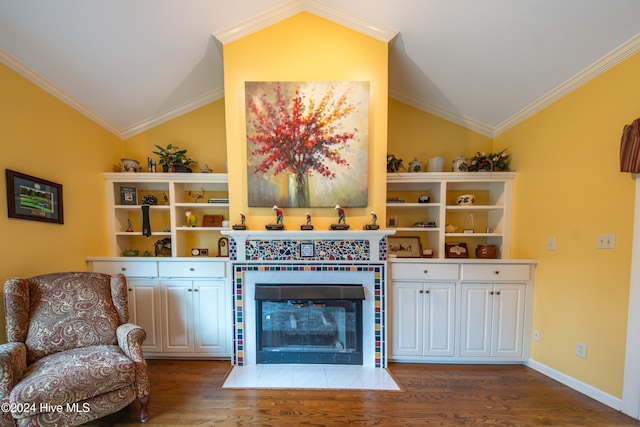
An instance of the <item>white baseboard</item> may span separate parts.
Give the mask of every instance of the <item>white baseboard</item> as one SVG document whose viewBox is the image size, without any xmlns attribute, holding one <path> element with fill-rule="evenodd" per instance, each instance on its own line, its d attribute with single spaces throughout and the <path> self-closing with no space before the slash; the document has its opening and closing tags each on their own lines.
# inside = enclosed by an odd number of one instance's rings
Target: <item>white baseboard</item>
<svg viewBox="0 0 640 427">
<path fill-rule="evenodd" d="M 622 407 L 622 400 L 587 384 L 564 374 L 560 372 L 534 360 L 530 359 L 526 364 L 529 367 L 549 377 L 598 401 L 616 410 L 620 411 Z"/>
</svg>

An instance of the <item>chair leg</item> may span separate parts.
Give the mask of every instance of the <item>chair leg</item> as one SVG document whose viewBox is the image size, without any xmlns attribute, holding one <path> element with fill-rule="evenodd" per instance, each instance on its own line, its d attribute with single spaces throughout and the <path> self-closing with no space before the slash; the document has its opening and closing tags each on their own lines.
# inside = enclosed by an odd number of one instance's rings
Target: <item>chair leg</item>
<svg viewBox="0 0 640 427">
<path fill-rule="evenodd" d="M 140 421 L 141 423 L 145 423 L 149 418 L 149 410 L 148 412 L 149 400 L 150 400 L 149 395 L 146 396 L 138 399 L 141 405 L 140 416 Z"/>
</svg>

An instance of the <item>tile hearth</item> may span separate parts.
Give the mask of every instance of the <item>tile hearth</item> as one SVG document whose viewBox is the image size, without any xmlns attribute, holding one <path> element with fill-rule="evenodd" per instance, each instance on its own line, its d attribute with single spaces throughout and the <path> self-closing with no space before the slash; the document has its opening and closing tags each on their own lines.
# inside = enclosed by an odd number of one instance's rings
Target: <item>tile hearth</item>
<svg viewBox="0 0 640 427">
<path fill-rule="evenodd" d="M 270 364 L 258 364 L 260 365 L 234 366 L 225 381 L 223 388 L 284 388 L 317 389 L 348 389 L 398 391 L 402 390 L 386 370 L 372 367 L 336 365 Z"/>
</svg>

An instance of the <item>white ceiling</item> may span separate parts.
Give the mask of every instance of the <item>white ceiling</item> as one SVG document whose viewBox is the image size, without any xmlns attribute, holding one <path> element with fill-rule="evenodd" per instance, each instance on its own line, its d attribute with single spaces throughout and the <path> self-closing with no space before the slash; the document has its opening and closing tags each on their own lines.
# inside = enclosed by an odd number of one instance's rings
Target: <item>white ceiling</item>
<svg viewBox="0 0 640 427">
<path fill-rule="evenodd" d="M 212 35 L 232 32 L 244 23 L 301 9 L 326 12 L 331 16 L 342 14 L 349 20 L 355 17 L 399 33 L 390 43 L 389 85 L 391 97 L 490 136 L 496 135 L 640 49 L 640 0 L 234 0 L 1 0 L 0 8 L 0 61 L 9 66 L 121 137 L 127 137 L 159 123 L 224 96 L 221 46 Z"/>
</svg>

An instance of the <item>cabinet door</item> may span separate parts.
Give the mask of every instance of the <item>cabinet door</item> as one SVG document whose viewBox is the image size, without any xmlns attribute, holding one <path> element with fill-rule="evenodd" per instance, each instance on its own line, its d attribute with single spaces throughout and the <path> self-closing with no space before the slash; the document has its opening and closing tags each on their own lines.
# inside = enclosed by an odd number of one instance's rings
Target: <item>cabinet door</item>
<svg viewBox="0 0 640 427">
<path fill-rule="evenodd" d="M 461 289 L 461 347 L 460 356 L 491 356 L 491 328 L 493 301 L 493 285 L 489 284 L 462 284 Z"/>
<path fill-rule="evenodd" d="M 392 330 L 391 343 L 392 355 L 403 356 L 418 356 L 422 355 L 423 347 L 422 341 L 423 333 L 423 300 L 421 292 L 423 290 L 423 286 L 421 282 L 392 282 L 392 299 L 391 303 L 392 311 Z"/>
<path fill-rule="evenodd" d="M 231 339 L 230 328 L 230 305 L 227 290 L 226 282 L 222 280 L 210 280 L 193 282 L 194 312 L 194 336 L 195 352 L 200 352 L 218 356 L 230 356 L 230 343 Z"/>
<path fill-rule="evenodd" d="M 423 324 L 424 333 L 423 354 L 426 356 L 453 356 L 454 352 L 454 325 L 455 303 L 455 283 L 425 283 L 422 296 L 424 309 Z"/>
<path fill-rule="evenodd" d="M 146 338 L 143 344 L 143 351 L 154 352 L 162 352 L 160 304 L 160 287 L 158 281 L 154 280 L 128 280 L 129 299 L 129 306 L 130 322 L 139 326 L 145 330 L 146 334 Z"/>
<path fill-rule="evenodd" d="M 168 352 L 193 352 L 194 347 L 193 338 L 193 292 L 191 280 L 167 280 L 161 281 L 162 297 L 163 321 L 163 351 Z"/>
<path fill-rule="evenodd" d="M 524 316 L 525 284 L 496 284 L 494 288 L 493 303 L 493 326 L 492 355 L 497 356 L 513 357 L 522 355 L 523 336 L 524 328 Z"/>
</svg>

